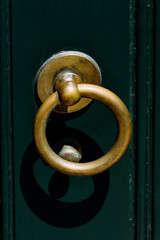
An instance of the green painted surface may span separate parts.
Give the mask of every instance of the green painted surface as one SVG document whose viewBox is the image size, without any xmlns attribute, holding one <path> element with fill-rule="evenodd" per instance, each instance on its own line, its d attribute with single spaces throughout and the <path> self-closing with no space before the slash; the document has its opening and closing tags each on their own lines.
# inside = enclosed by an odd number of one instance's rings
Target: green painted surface
<svg viewBox="0 0 160 240">
<path fill-rule="evenodd" d="M 129 171 L 129 151 L 119 163 L 103 176 L 95 178 L 71 178 L 68 184 L 68 178 L 56 177 L 53 170 L 46 166 L 36 157 L 32 159 L 35 149 L 28 153 L 27 149 L 33 139 L 33 126 L 35 114 L 37 110 L 33 89 L 33 83 L 38 69 L 43 62 L 54 53 L 63 50 L 77 50 L 87 53 L 95 59 L 101 68 L 103 80 L 102 85 L 118 94 L 129 108 L 129 8 L 128 1 L 117 1 L 113 4 L 107 1 L 82 1 L 78 4 L 74 1 L 29 1 L 25 2 L 19 1 L 12 1 L 12 39 L 13 73 L 13 111 L 14 145 L 15 201 L 15 232 L 16 240 L 25 239 L 48 239 L 88 239 L 127 239 L 129 235 L 129 185 L 128 181 Z M 114 141 L 116 136 L 116 126 L 114 118 L 106 108 L 101 103 L 94 103 L 83 115 L 64 123 L 58 119 L 56 127 L 62 130 L 62 125 L 73 128 L 72 136 L 84 144 L 84 154 L 88 154 L 91 160 L 107 151 Z M 55 128 L 56 121 L 53 116 L 51 127 L 52 138 L 56 139 Z M 50 187 L 53 192 L 53 201 L 47 188 L 52 177 L 52 183 Z M 61 188 L 60 199 L 56 198 L 57 188 Z M 36 161 L 34 168 L 34 173 L 32 177 L 32 162 Z M 25 174 L 27 168 L 30 174 Z M 85 149 L 87 144 L 90 150 Z M 65 183 L 67 188 L 62 189 Z M 20 170 L 22 173 L 20 178 Z"/>
<path fill-rule="evenodd" d="M 154 238 L 155 240 L 160 238 L 160 187 L 160 178 L 159 174 L 160 170 L 160 159 L 159 161 L 160 151 L 159 143 L 160 135 L 160 97 L 159 93 L 160 85 L 160 70 L 159 66 L 160 60 L 160 25 L 158 24 L 160 21 L 160 13 L 159 15 L 160 9 L 160 1 L 157 1 L 156 5 L 155 14 L 155 21 L 156 25 L 155 32 L 155 66 L 154 64 L 155 70 L 155 85 L 154 83 L 155 90 L 154 92 L 155 96 L 154 123 L 154 155 L 155 159 L 154 164 L 154 186 L 153 190 L 154 202 L 153 216 L 154 228 L 153 227 L 154 233 Z"/>
<path fill-rule="evenodd" d="M 158 50 L 159 29 L 155 28 L 154 15 L 158 16 L 158 10 L 154 11 L 153 1 L 139 1 L 137 5 L 135 0 L 95 1 L 82 1 L 78 3 L 74 1 L 37 1 L 25 1 L 14 0 L 10 1 L 2 1 L 0 10 L 2 35 L 1 40 L 1 100 L 1 139 L 3 139 L 1 146 L 2 167 L 3 240 L 54 239 L 89 239 L 128 240 L 159 239 L 159 212 L 158 153 L 159 149 L 158 144 L 159 134 L 155 129 L 159 129 L 159 111 L 158 80 L 159 72 L 158 65 L 159 55 L 155 53 L 154 46 Z M 35 100 L 34 89 L 35 76 L 40 66 L 53 54 L 63 50 L 75 50 L 85 52 L 96 60 L 102 72 L 102 86 L 116 93 L 125 103 L 130 110 L 134 126 L 134 134 L 130 148 L 123 158 L 107 172 L 93 177 L 80 178 L 61 175 L 43 163 L 36 151 L 33 141 L 33 128 L 34 120 L 38 107 Z M 48 140 L 52 146 L 62 138 L 70 142 L 73 138 L 80 143 L 83 151 L 84 159 L 92 160 L 104 154 L 114 143 L 116 136 L 116 122 L 110 111 L 100 103 L 94 102 L 87 111 L 71 120 L 64 121 L 61 116 L 53 116 L 47 127 Z M 154 33 L 156 29 L 156 44 L 154 45 Z M 157 73 L 154 83 L 154 69 Z M 156 69 L 154 67 L 154 58 L 156 62 Z M 153 94 L 156 85 L 155 98 Z M 151 207 L 153 202 L 156 208 Z"/>
</svg>

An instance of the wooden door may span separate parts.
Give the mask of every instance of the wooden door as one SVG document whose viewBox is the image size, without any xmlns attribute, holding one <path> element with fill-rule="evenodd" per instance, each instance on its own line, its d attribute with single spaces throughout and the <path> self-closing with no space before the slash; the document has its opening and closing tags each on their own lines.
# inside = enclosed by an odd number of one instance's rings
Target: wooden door
<svg viewBox="0 0 160 240">
<path fill-rule="evenodd" d="M 153 239 L 158 240 L 160 236 L 159 226 L 160 222 L 159 202 L 160 197 L 159 184 L 159 120 L 160 116 L 159 107 L 160 98 L 159 93 L 159 35 L 160 31 L 158 10 L 160 6 L 159 1 L 147 0 L 138 1 L 134 0 L 110 0 L 80 1 L 50 0 L 46 1 L 38 0 L 32 1 L 8 0 L 0 2 L 1 52 L 1 152 L 2 198 L 2 239 L 6 240 L 71 239 L 106 239 L 110 240 Z M 133 135 L 131 145 L 124 157 L 108 171 L 93 177 L 78 178 L 65 176 L 56 172 L 41 160 L 34 145 L 33 136 L 33 128 L 34 120 L 38 107 L 35 97 L 35 77 L 40 66 L 53 54 L 63 50 L 72 50 L 81 51 L 89 55 L 96 60 L 102 72 L 102 86 L 114 92 L 122 99 L 129 109 L 133 123 Z M 100 103 L 94 102 L 84 113 L 68 120 L 56 116 L 53 124 L 49 123 L 47 128 L 49 141 L 57 141 L 64 138 L 75 138 L 81 144 L 86 158 L 92 160 L 104 154 L 114 143 L 117 130 L 116 121 L 110 111 Z M 55 123 L 57 123 L 57 133 L 56 138 L 51 134 Z"/>
</svg>

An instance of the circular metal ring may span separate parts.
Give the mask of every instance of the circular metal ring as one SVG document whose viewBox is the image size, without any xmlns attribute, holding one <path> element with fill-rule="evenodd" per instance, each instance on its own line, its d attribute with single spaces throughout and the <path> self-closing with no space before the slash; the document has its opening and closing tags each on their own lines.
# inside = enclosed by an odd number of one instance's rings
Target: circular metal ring
<svg viewBox="0 0 160 240">
<path fill-rule="evenodd" d="M 118 124 L 118 136 L 116 141 L 112 147 L 105 155 L 98 159 L 91 162 L 81 163 L 76 163 L 68 161 L 60 157 L 53 151 L 49 145 L 46 137 L 45 128 L 47 120 L 50 114 L 55 107 L 60 103 L 57 91 L 50 96 L 49 96 L 45 102 L 41 106 L 37 113 L 35 120 L 34 129 L 34 133 L 35 143 L 40 154 L 44 161 L 56 170 L 68 175 L 79 176 L 88 176 L 95 175 L 102 172 L 106 170 L 116 163 L 123 155 L 126 151 L 128 147 L 131 140 L 132 132 L 132 123 L 131 118 L 129 112 L 127 108 L 120 98 L 112 92 L 102 87 L 90 84 L 79 84 L 78 87 L 81 96 L 90 98 L 98 100 L 108 106 L 114 114 L 117 120 Z"/>
</svg>

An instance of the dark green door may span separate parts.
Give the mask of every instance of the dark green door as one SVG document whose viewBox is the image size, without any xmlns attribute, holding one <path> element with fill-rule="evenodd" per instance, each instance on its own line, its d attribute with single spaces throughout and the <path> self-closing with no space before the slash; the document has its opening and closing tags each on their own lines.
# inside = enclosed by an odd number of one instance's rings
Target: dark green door
<svg viewBox="0 0 160 240">
<path fill-rule="evenodd" d="M 71 239 L 105 240 L 159 239 L 160 210 L 158 201 L 160 197 L 158 172 L 160 167 L 158 159 L 159 153 L 159 122 L 160 114 L 158 106 L 160 100 L 158 92 L 159 84 L 158 80 L 159 74 L 158 64 L 159 60 L 159 36 L 160 30 L 157 23 L 159 19 L 158 13 L 159 1 L 147 0 L 138 1 L 134 0 L 98 0 L 92 1 L 38 0 L 32 1 L 2 0 L 0 5 L 1 43 L 1 137 L 2 213 L 2 240 L 31 240 L 54 239 L 58 240 Z M 84 52 L 94 58 L 100 67 L 102 74 L 102 86 L 114 92 L 124 101 L 130 112 L 133 122 L 133 137 L 130 147 L 124 157 L 108 171 L 93 177 L 69 177 L 56 172 L 42 161 L 36 150 L 33 139 L 33 128 L 34 120 L 38 107 L 35 94 L 35 77 L 40 66 L 53 54 L 63 50 L 71 50 Z M 76 140 L 81 146 L 86 159 L 92 160 L 101 156 L 110 149 L 116 138 L 117 129 L 116 122 L 111 112 L 101 103 L 94 102 L 86 111 L 67 120 L 57 114 L 47 125 L 48 140 L 51 144 L 66 139 L 70 141 Z M 54 136 L 55 123 L 58 128 Z"/>
</svg>

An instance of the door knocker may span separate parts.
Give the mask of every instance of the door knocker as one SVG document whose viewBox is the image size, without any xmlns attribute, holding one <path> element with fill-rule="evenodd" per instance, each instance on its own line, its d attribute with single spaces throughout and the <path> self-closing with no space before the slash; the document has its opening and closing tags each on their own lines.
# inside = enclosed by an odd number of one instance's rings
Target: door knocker
<svg viewBox="0 0 160 240">
<path fill-rule="evenodd" d="M 88 55 L 77 51 L 66 51 L 54 55 L 47 61 L 43 65 L 40 69 L 37 75 L 37 90 L 39 98 L 43 103 L 39 109 L 36 116 L 34 126 L 34 135 L 35 143 L 39 153 L 45 162 L 58 171 L 68 175 L 79 176 L 91 176 L 103 172 L 120 160 L 126 151 L 130 143 L 132 134 L 132 121 L 128 109 L 118 96 L 112 92 L 100 86 L 101 80 L 101 75 L 100 70 L 96 62 Z M 58 155 L 52 150 L 47 140 L 45 129 L 47 121 L 52 111 L 63 113 L 69 113 L 77 111 L 88 105 L 93 99 L 98 100 L 110 108 L 117 120 L 118 126 L 118 136 L 116 141 L 109 151 L 102 157 L 91 162 L 86 162 L 84 163 L 78 162 L 79 158 L 71 156 L 77 153 L 73 149 L 69 149 L 71 158 L 75 161 L 67 160 L 63 157 L 63 153 Z M 77 163 L 74 159 L 78 159 Z"/>
</svg>

